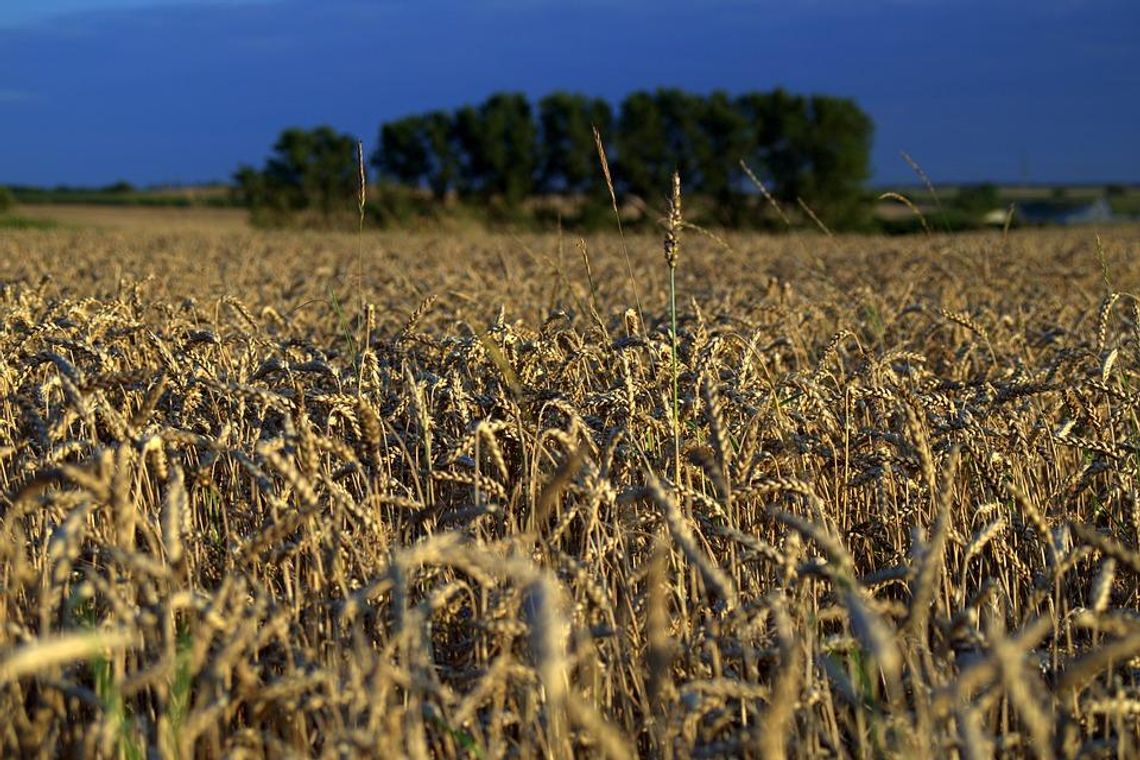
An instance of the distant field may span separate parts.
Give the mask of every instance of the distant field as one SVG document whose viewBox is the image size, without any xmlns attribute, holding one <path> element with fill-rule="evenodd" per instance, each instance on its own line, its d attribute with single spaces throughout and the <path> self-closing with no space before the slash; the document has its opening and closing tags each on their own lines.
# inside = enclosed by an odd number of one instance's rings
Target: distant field
<svg viewBox="0 0 1140 760">
<path fill-rule="evenodd" d="M 248 229 L 248 212 L 243 209 L 196 207 L 115 206 L 91 204 L 24 204 L 16 207 L 13 212 L 25 218 L 48 221 L 66 226 L 139 231 L 166 231 L 189 232 L 207 230 L 230 232 Z"/>
<path fill-rule="evenodd" d="M 247 226 L 248 209 L 239 208 L 230 188 L 223 184 L 117 191 L 113 189 L 56 189 L 18 188 L 16 195 L 25 219 L 112 228 L 142 228 L 192 230 L 200 225 L 233 231 Z M 1113 212 L 1123 220 L 1140 221 L 1140 185 L 996 185 L 992 204 L 961 209 L 958 202 L 963 191 L 977 191 L 978 185 L 941 185 L 935 188 L 937 199 L 922 184 L 867 190 L 867 202 L 872 204 L 873 227 L 896 234 L 923 231 L 912 209 L 895 199 L 875 200 L 885 191 L 901 193 L 922 212 L 930 229 L 944 231 L 984 228 L 982 217 L 986 212 L 1007 208 L 1011 204 L 1046 204 L 1059 207 L 1086 204 L 1105 197 Z M 380 217 L 388 222 L 413 228 L 425 218 L 442 227 L 467 228 L 497 217 L 476 201 L 442 206 L 434 205 L 427 190 L 394 193 L 372 185 L 367 192 L 372 204 L 367 213 L 370 224 Z M 584 197 L 547 196 L 529 198 L 515 216 L 516 226 L 539 230 L 554 227 L 561 218 L 569 227 L 580 213 Z M 623 206 L 627 226 L 643 226 L 660 216 L 660 210 L 636 197 Z M 764 203 L 751 210 L 752 221 L 780 226 L 780 218 Z M 336 218 L 331 227 L 348 229 L 354 227 L 354 207 Z M 609 208 L 580 227 L 609 229 Z M 786 210 L 802 226 L 815 227 L 792 203 Z M 708 198 L 696 204 L 711 219 Z M 0 219 L 0 227 L 12 225 L 10 220 Z M 378 206 L 387 202 L 383 213 Z"/>
<path fill-rule="evenodd" d="M 1006 208 L 1009 204 L 1042 203 L 1059 206 L 1088 204 L 1104 197 L 1114 213 L 1124 221 L 1140 219 L 1140 185 L 1099 185 L 999 185 L 995 187 L 996 197 L 994 208 Z M 891 188 L 907 197 L 927 215 L 929 224 L 936 229 L 945 227 L 945 213 L 953 217 L 955 205 L 963 191 L 976 190 L 977 186 L 952 186 L 936 186 L 937 201 L 924 186 L 913 186 Z M 876 218 L 890 222 L 906 218 L 910 210 L 895 201 L 877 203 L 875 211 Z"/>
<path fill-rule="evenodd" d="M 0 711 L 0 756 L 299 756 L 922 757 L 1134 755 L 1140 751 L 1140 370 L 1140 227 L 1088 229 L 902 238 L 732 235 L 723 244 L 691 231 L 682 236 L 677 268 L 678 352 L 671 345 L 666 265 L 659 236 L 331 234 L 250 231 L 239 211 L 21 208 L 65 223 L 56 231 L 0 231 Z"/>
</svg>

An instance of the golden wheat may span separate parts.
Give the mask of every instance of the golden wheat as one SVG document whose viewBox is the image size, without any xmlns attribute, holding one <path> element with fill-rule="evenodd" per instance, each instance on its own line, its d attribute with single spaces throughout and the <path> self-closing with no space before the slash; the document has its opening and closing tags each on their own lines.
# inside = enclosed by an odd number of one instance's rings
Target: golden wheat
<svg viewBox="0 0 1140 760">
<path fill-rule="evenodd" d="M 1138 338 L 1136 228 L 1117 227 L 1099 241 L 1064 231 L 896 239 L 735 236 L 686 238 L 677 187 L 661 266 L 661 238 L 600 236 L 582 241 L 589 268 L 557 266 L 558 237 L 412 234 L 10 232 L 0 238 L 0 729 L 0 755 L 218 757 L 222 756 L 605 757 L 1055 756 L 1140 751 L 1140 552 Z"/>
</svg>

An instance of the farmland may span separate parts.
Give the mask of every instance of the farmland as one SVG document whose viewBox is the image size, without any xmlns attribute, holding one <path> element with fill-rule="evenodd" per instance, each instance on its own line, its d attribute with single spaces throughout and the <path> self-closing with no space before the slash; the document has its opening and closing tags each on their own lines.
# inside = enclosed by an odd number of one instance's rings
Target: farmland
<svg viewBox="0 0 1140 760">
<path fill-rule="evenodd" d="M 676 352 L 662 236 L 263 232 L 153 227 L 0 231 L 0 755 L 146 757 L 294 756 L 927 757 L 1124 755 L 1140 753 L 1140 507 L 1137 483 L 1140 448 L 1140 229 L 1035 231 L 913 238 L 731 235 L 722 241 L 685 229 L 676 255 Z"/>
</svg>

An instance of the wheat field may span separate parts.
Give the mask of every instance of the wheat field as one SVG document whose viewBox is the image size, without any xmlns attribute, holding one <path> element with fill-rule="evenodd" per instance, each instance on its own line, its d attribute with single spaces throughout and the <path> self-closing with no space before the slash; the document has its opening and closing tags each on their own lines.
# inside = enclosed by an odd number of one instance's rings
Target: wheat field
<svg viewBox="0 0 1140 760">
<path fill-rule="evenodd" d="M 164 757 L 1099 757 L 1140 753 L 1140 385 L 1140 229 L 1120 228 L 909 238 L 739 235 L 720 241 L 683 229 L 676 247 L 676 353 L 662 236 L 545 235 L 57 230 L 1 233 L 0 269 L 0 754 L 5 756 Z"/>
</svg>

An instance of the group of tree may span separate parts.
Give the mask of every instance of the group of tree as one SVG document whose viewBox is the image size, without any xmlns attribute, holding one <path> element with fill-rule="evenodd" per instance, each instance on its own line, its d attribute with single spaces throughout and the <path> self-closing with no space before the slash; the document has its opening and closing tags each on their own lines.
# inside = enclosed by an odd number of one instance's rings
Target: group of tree
<svg viewBox="0 0 1140 760">
<path fill-rule="evenodd" d="M 261 170 L 247 165 L 242 165 L 234 175 L 235 189 L 240 200 L 251 209 L 255 221 L 270 224 L 280 224 L 301 214 L 306 221 L 327 222 L 353 206 L 351 200 L 359 191 L 359 165 L 357 141 L 349 135 L 340 133 L 327 125 L 311 130 L 291 128 L 281 133 L 273 148 L 273 153 Z"/>
<path fill-rule="evenodd" d="M 819 95 L 801 96 L 780 89 L 734 96 L 718 91 L 703 97 L 673 88 L 631 93 L 616 110 L 604 99 L 562 92 L 553 93 L 532 104 L 523 94 L 495 93 L 479 105 L 410 116 L 381 125 L 378 146 L 369 161 L 384 186 L 411 189 L 441 201 L 455 198 L 513 210 L 535 196 L 570 197 L 597 204 L 610 202 L 594 138 L 596 129 L 607 155 L 616 192 L 621 196 L 637 196 L 653 204 L 668 190 L 673 170 L 680 172 L 687 195 L 702 201 L 708 217 L 721 224 L 737 224 L 763 204 L 741 166 L 742 158 L 778 200 L 796 210 L 802 201 L 830 222 L 840 226 L 857 217 L 864 206 L 863 182 L 868 178 L 872 123 L 868 116 L 850 99 Z M 350 208 L 359 180 L 355 140 L 326 127 L 310 131 L 291 129 L 282 134 L 263 170 L 243 167 L 235 176 L 242 198 L 256 209 L 277 213 L 307 211 L 327 215 L 339 207 Z"/>
</svg>

